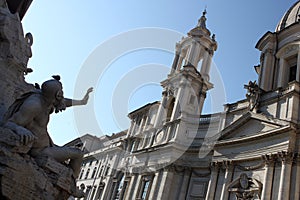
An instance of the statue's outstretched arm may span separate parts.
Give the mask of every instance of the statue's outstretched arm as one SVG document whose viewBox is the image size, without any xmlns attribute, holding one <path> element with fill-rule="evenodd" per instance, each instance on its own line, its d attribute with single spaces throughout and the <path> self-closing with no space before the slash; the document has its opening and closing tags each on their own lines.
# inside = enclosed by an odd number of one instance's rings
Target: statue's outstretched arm
<svg viewBox="0 0 300 200">
<path fill-rule="evenodd" d="M 82 100 L 75 100 L 66 98 L 64 99 L 66 107 L 81 105 L 86 105 L 88 101 L 89 97 L 89 95 L 93 90 L 92 86 L 91 88 L 88 89 L 85 95 Z"/>
</svg>

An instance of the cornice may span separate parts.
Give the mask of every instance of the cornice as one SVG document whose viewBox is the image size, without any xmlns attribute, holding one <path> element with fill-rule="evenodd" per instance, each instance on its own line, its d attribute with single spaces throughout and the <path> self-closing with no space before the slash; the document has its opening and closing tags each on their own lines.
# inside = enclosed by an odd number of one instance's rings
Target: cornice
<svg viewBox="0 0 300 200">
<path fill-rule="evenodd" d="M 242 143 L 252 142 L 258 139 L 266 138 L 273 135 L 289 131 L 293 130 L 293 128 L 289 125 L 277 129 L 264 132 L 258 133 L 254 133 L 254 134 L 243 137 L 237 138 L 232 138 L 224 140 L 217 141 L 215 145 L 217 147 L 221 146 L 237 144 Z"/>
</svg>

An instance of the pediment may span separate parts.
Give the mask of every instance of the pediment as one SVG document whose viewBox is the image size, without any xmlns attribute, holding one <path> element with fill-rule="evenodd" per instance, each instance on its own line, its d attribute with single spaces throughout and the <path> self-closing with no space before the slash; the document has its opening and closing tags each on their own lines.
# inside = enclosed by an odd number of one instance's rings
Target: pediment
<svg viewBox="0 0 300 200">
<path fill-rule="evenodd" d="M 269 132 L 273 130 L 277 130 L 282 127 L 288 125 L 286 122 L 276 119 L 265 116 L 261 114 L 251 113 L 253 112 L 250 112 L 246 113 L 238 119 L 221 131 L 218 141 L 223 140 L 227 140 L 246 137 L 260 133 Z"/>
</svg>

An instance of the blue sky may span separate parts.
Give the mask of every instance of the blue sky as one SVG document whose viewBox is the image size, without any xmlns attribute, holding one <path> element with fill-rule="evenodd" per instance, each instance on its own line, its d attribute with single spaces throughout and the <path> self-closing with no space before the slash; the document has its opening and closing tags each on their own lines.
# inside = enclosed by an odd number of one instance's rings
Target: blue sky
<svg viewBox="0 0 300 200">
<path fill-rule="evenodd" d="M 86 1 L 72 0 L 54 0 L 50 1 L 34 1 L 23 20 L 24 32 L 32 32 L 34 40 L 32 49 L 33 55 L 28 65 L 35 71 L 25 77 L 29 83 L 41 83 L 49 78 L 54 74 L 61 74 L 65 96 L 80 98 L 84 95 L 90 77 L 86 77 L 84 87 L 77 87 L 80 74 L 93 53 L 100 47 L 106 49 L 96 55 L 98 59 L 102 60 L 116 53 L 118 49 L 135 42 L 130 39 L 126 40 L 126 33 L 132 31 L 137 34 L 137 30 L 153 27 L 175 33 L 174 37 L 161 36 L 162 37 L 145 34 L 135 35 L 137 39 L 147 39 L 160 45 L 166 42 L 165 46 L 173 43 L 173 50 L 176 42 L 181 39 L 175 35 L 185 34 L 195 26 L 205 7 L 207 7 L 207 26 L 216 36 L 218 47 L 213 59 L 223 81 L 227 101 L 219 104 L 234 102 L 245 98 L 245 91 L 242 86 L 250 81 L 258 79 L 252 67 L 259 63 L 259 52 L 255 48 L 255 44 L 265 32 L 274 30 L 279 20 L 286 11 L 295 1 L 289 0 L 253 0 L 249 1 L 233 0 L 222 1 L 218 0 L 155 0 L 147 1 L 135 0 L 115 1 L 93 0 Z M 174 55 L 172 52 L 157 48 L 142 48 L 118 56 L 107 66 L 98 66 L 106 69 L 104 74 L 93 86 L 95 90 L 91 101 L 94 114 L 83 107 L 84 117 L 80 122 L 84 127 L 77 128 L 72 109 L 56 115 L 52 115 L 49 130 L 54 142 L 61 145 L 87 132 L 94 135 L 109 134 L 126 129 L 127 117 L 125 113 L 133 110 L 149 102 L 160 100 L 162 90 L 159 85 L 159 81 L 163 79 L 172 63 Z M 127 81 L 126 85 L 132 89 L 129 98 L 118 93 L 125 80 Z M 220 104 L 217 109 L 211 107 L 209 97 L 203 113 L 219 111 Z M 90 122 L 94 115 L 101 130 L 91 128 Z M 119 36 L 123 37 L 122 42 L 116 43 L 112 46 L 104 46 L 104 44 L 111 44 Z M 120 116 L 113 116 L 117 109 L 123 110 L 116 115 L 124 115 L 124 120 L 118 123 Z M 93 72 L 97 73 L 98 68 L 93 68 Z M 134 78 L 141 82 L 133 82 Z M 134 85 L 129 86 L 128 81 Z"/>
</svg>

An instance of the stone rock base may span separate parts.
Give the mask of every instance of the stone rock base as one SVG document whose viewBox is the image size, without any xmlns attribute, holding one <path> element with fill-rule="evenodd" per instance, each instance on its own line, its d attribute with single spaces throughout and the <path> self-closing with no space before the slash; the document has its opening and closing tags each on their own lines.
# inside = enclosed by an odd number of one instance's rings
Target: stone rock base
<svg viewBox="0 0 300 200">
<path fill-rule="evenodd" d="M 72 170 L 63 164 L 59 163 L 52 159 L 47 157 L 43 157 L 34 159 L 27 154 L 30 148 L 19 144 L 19 136 L 14 133 L 10 130 L 2 127 L 0 127 L 0 199 L 15 200 L 63 200 L 68 199 L 75 187 L 75 182 L 72 176 Z"/>
</svg>

